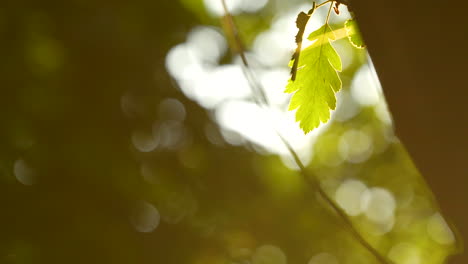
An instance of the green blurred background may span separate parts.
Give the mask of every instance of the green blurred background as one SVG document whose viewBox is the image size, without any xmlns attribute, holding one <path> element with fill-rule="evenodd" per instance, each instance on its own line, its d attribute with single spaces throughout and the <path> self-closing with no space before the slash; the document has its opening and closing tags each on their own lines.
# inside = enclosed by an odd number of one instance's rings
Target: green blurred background
<svg viewBox="0 0 468 264">
<path fill-rule="evenodd" d="M 289 97 L 281 92 L 288 76 L 287 62 L 294 46 L 295 16 L 299 10 L 307 11 L 311 3 L 300 1 L 232 1 L 232 10 L 256 74 L 274 105 L 264 113 L 253 102 L 248 87 L 243 82 L 238 57 L 228 51 L 229 41 L 224 38 L 222 13 L 214 1 L 191 0 L 173 1 L 18 1 L 0 2 L 0 204 L 0 263 L 234 263 L 273 264 L 377 263 L 369 252 L 353 239 L 338 218 L 303 180 L 269 124 L 260 119 L 273 113 L 272 120 L 281 120 L 280 127 L 308 165 L 307 170 L 321 181 L 325 190 L 349 215 L 365 238 L 382 254 L 400 264 L 443 263 L 446 256 L 461 250 L 461 238 L 467 231 L 466 192 L 466 112 L 462 107 L 467 94 L 463 72 L 465 60 L 463 22 L 453 21 L 454 40 L 423 41 L 428 36 L 442 36 L 451 8 L 440 9 L 414 2 L 405 7 L 392 5 L 385 1 L 356 1 L 355 10 L 394 118 L 392 123 L 379 84 L 365 50 L 353 49 L 344 38 L 334 44 L 346 65 L 342 74 L 343 90 L 338 96 L 339 106 L 331 122 L 312 135 L 301 135 L 285 111 Z M 394 133 L 395 121 L 397 134 L 408 147 L 416 166 Z M 466 256 L 460 256 L 449 263 L 465 263 Z M 332 21 L 337 28 L 344 20 L 343 16 Z M 435 193 L 433 194 L 416 167 L 420 169 Z"/>
</svg>

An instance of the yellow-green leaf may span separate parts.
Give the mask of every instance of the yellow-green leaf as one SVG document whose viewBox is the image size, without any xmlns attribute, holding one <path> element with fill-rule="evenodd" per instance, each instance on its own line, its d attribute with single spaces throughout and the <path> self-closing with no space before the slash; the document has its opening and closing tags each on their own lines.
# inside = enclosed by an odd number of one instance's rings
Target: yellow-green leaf
<svg viewBox="0 0 468 264">
<path fill-rule="evenodd" d="M 297 109 L 296 118 L 302 130 L 306 133 L 311 131 L 322 123 L 326 123 L 330 117 L 330 110 L 335 109 L 336 105 L 335 93 L 341 89 L 342 83 L 337 71 L 341 71 L 342 67 L 341 60 L 339 56 L 329 41 L 335 39 L 335 34 L 328 24 L 326 24 L 310 34 L 308 39 L 315 42 L 301 52 L 301 59 L 298 66 L 296 81 L 289 80 L 285 92 L 294 94 L 291 99 L 289 110 Z"/>
<path fill-rule="evenodd" d="M 346 30 L 346 33 L 351 44 L 355 47 L 360 49 L 365 48 L 365 44 L 363 40 L 358 26 L 356 21 L 354 19 L 350 19 L 346 21 L 344 25 Z"/>
</svg>

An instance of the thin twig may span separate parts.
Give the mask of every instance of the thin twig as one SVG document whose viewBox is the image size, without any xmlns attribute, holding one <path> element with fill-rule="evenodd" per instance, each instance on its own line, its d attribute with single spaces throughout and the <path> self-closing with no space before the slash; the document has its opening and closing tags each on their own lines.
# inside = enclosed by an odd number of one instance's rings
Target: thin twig
<svg viewBox="0 0 468 264">
<path fill-rule="evenodd" d="M 332 0 L 328 0 L 320 4 L 316 5 L 316 8 L 322 7 L 323 6 L 330 2 L 334 1 Z"/>
<path fill-rule="evenodd" d="M 331 1 L 331 2 L 327 15 L 326 19 L 325 24 L 328 24 L 330 17 L 332 9 L 334 2 L 335 1 Z"/>
<path fill-rule="evenodd" d="M 312 188 L 316 189 L 321 198 L 325 200 L 325 201 L 343 221 L 346 227 L 353 237 L 363 246 L 380 262 L 384 264 L 393 264 L 392 262 L 383 256 L 365 240 L 362 236 L 357 230 L 349 218 L 346 214 L 328 195 L 323 189 L 320 184 L 313 175 L 309 175 L 306 169 L 295 150 L 285 138 L 278 132 L 276 132 L 285 146 L 288 150 L 293 158 L 295 162 L 298 166 L 303 177 L 306 181 Z"/>
<path fill-rule="evenodd" d="M 237 26 L 236 26 L 232 16 L 228 10 L 227 4 L 226 4 L 225 0 L 221 0 L 225 13 L 225 18 L 229 27 L 231 29 L 234 41 L 237 46 L 236 49 L 240 56 L 242 61 L 243 72 L 254 94 L 254 99 L 258 104 L 258 100 L 255 96 L 255 94 L 259 96 L 262 103 L 268 105 L 269 103 L 265 93 L 260 84 L 255 78 L 253 73 L 249 70 L 250 66 L 246 57 L 244 50 L 244 45 L 238 33 Z"/>
<path fill-rule="evenodd" d="M 301 174 L 305 180 L 313 189 L 317 189 L 319 195 L 333 210 L 342 220 L 345 226 L 354 238 L 377 259 L 381 264 L 392 264 L 394 263 L 382 255 L 366 241 L 362 235 L 358 231 L 348 216 L 330 197 L 324 190 L 315 176 L 309 174 L 297 153 L 292 146 L 279 131 L 275 130 L 276 133 L 283 143 L 299 168 Z M 262 95 L 266 98 L 263 87 L 259 82 L 255 81 L 256 79 L 249 65 L 242 48 L 239 51 L 245 69 L 244 73 L 249 81 L 250 84 L 255 83 L 259 86 L 255 87 L 251 85 L 250 86 L 254 94 L 259 94 L 258 91 L 262 91 Z M 237 30 L 227 7 L 225 0 L 221 0 L 223 5 L 226 16 L 230 18 L 231 23 L 229 23 L 233 32 L 237 32 Z M 327 17 L 327 23 L 328 21 L 334 1 L 332 0 L 328 0 L 314 7 L 318 8 L 331 2 L 331 5 Z M 260 107 L 270 107 L 268 100 L 255 100 Z M 238 35 L 234 38 L 237 43 L 238 47 L 243 47 L 242 43 Z"/>
</svg>

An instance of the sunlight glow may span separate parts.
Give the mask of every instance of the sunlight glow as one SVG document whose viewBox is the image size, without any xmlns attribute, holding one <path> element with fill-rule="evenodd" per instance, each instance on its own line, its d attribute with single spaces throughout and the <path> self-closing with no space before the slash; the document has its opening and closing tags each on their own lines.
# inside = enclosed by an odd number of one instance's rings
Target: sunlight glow
<svg viewBox="0 0 468 264">
<path fill-rule="evenodd" d="M 441 213 L 436 213 L 430 217 L 427 224 L 427 231 L 430 237 L 435 241 L 440 244 L 445 245 L 452 244 L 455 240 L 454 234 L 452 232 L 450 228 L 443 218 L 440 214 Z"/>
<path fill-rule="evenodd" d="M 358 71 L 352 82 L 351 88 L 351 92 L 354 99 L 360 104 L 364 106 L 369 106 L 376 105 L 379 101 L 382 96 L 380 82 L 376 80 L 375 71 L 369 64 L 364 64 Z"/>
<path fill-rule="evenodd" d="M 30 186 L 34 184 L 36 179 L 35 173 L 33 169 L 27 164 L 25 160 L 21 159 L 19 159 L 15 161 L 13 168 L 13 172 L 17 180 L 24 185 Z"/>
<path fill-rule="evenodd" d="M 372 153 L 373 148 L 372 139 L 369 135 L 361 130 L 352 129 L 352 130 L 347 131 L 341 136 L 338 147 L 340 155 L 346 160 L 352 163 L 360 163 L 365 161 L 369 158 Z"/>
<path fill-rule="evenodd" d="M 252 91 L 242 69 L 240 58 L 235 56 L 231 64 L 217 64 L 226 52 L 227 46 L 226 41 L 218 29 L 212 27 L 196 26 L 188 35 L 186 42 L 175 46 L 168 53 L 166 59 L 166 67 L 171 76 L 176 79 L 181 89 L 187 97 L 198 102 L 201 106 L 214 111 L 214 117 L 221 127 L 221 134 L 226 142 L 233 145 L 240 145 L 249 142 L 254 143 L 254 149 L 260 153 L 264 151 L 283 155 L 283 160 L 288 163 L 288 151 L 276 133 L 275 129 L 281 133 L 297 151 L 306 164 L 312 155 L 312 146 L 317 136 L 328 127 L 324 124 L 305 136 L 294 120 L 294 111 L 286 111 L 290 96 L 283 93 L 289 77 L 289 70 L 286 66 L 296 45 L 293 40 L 297 32 L 295 21 L 299 11 L 306 11 L 311 7 L 308 3 L 279 14 L 273 19 L 271 28 L 257 35 L 250 52 L 246 52 L 252 70 L 265 91 L 267 97 L 273 106 L 267 109 L 257 106 L 252 101 Z M 360 71 L 362 75 L 354 80 L 351 92 L 343 91 L 338 94 L 338 100 L 342 102 L 332 117 L 342 122 L 348 120 L 358 114 L 363 104 L 374 104 L 379 97 L 377 92 L 370 92 L 376 85 L 371 79 L 368 66 L 364 66 Z M 364 162 L 372 153 L 372 138 L 362 131 L 351 131 L 343 135 L 335 153 L 321 153 L 322 160 L 326 160 L 330 166 L 336 166 L 344 160 L 355 163 Z M 227 0 L 228 7 L 233 13 L 245 11 L 244 6 L 263 6 L 268 1 Z M 306 34 L 321 26 L 326 15 L 326 9 L 318 9 L 307 25 Z M 205 5 L 214 15 L 222 15 L 224 11 L 219 0 L 205 0 Z M 172 135 L 154 127 L 154 138 Z M 352 58 L 348 56 L 344 60 L 345 67 L 351 62 Z M 161 145 L 172 140 L 160 139 Z M 349 53 L 343 45 L 344 53 Z M 303 49 L 307 46 L 305 39 Z M 348 17 L 345 13 L 342 18 Z M 209 132 L 207 136 L 213 137 Z M 360 143 L 356 144 L 357 139 Z"/>
<path fill-rule="evenodd" d="M 186 115 L 186 111 L 184 106 L 181 102 L 176 99 L 170 98 L 165 98 L 159 105 L 159 118 L 162 120 L 172 120 L 182 122 L 185 120 Z"/>
<path fill-rule="evenodd" d="M 268 2 L 268 0 L 242 0 L 242 4 L 240 5 L 240 9 L 244 12 L 251 13 L 256 12 L 263 8 Z"/>
<path fill-rule="evenodd" d="M 132 213 L 130 216 L 130 221 L 136 231 L 146 233 L 154 231 L 158 226 L 160 222 L 160 215 L 158 210 L 151 204 L 144 201 L 140 201 L 133 209 Z"/>
<path fill-rule="evenodd" d="M 266 70 L 260 73 L 259 79 L 265 90 L 266 95 L 269 99 L 270 103 L 280 108 L 288 103 L 288 96 L 284 93 L 285 85 L 290 77 L 289 71 L 285 68 L 275 68 L 268 70 Z"/>
<path fill-rule="evenodd" d="M 131 139 L 133 145 L 138 151 L 143 152 L 148 152 L 152 151 L 158 146 L 159 142 L 159 138 L 155 138 L 150 131 L 136 130 L 132 132 Z"/>
<path fill-rule="evenodd" d="M 211 108 L 224 101 L 230 99 L 236 99 L 249 97 L 251 93 L 249 85 L 239 65 L 229 64 L 231 65 L 226 65 L 220 66 L 211 71 L 205 73 L 205 76 L 200 76 L 197 80 L 184 90 L 184 92 L 188 90 L 188 92 L 193 94 L 202 105 L 207 108 Z"/>
<path fill-rule="evenodd" d="M 306 135 L 299 129 L 294 120 L 293 113 L 286 113 L 272 109 L 264 109 L 258 106 L 254 103 L 243 101 L 230 101 L 217 108 L 216 114 L 216 118 L 223 128 L 240 133 L 247 139 L 265 148 L 270 152 L 286 155 L 289 153 L 275 131 L 279 131 L 282 135 L 287 135 L 289 142 L 302 156 L 310 153 L 312 141 L 314 133 Z"/>
<path fill-rule="evenodd" d="M 342 122 L 346 121 L 352 118 L 358 114 L 360 112 L 361 108 L 359 104 L 355 101 L 348 90 L 346 90 L 342 89 L 341 91 L 337 93 L 337 108 L 333 113 L 333 119 Z"/>
<path fill-rule="evenodd" d="M 199 74 L 204 72 L 203 67 L 197 56 L 196 52 L 188 43 L 184 43 L 174 46 L 168 53 L 166 57 L 166 67 L 169 73 L 175 78 L 179 80 L 188 80 L 195 79 Z"/>
<path fill-rule="evenodd" d="M 170 150 L 174 150 L 180 148 L 184 143 L 187 138 L 187 132 L 184 126 L 181 122 L 171 120 L 160 123 L 156 123 L 153 125 L 152 132 L 153 138 L 158 141 L 161 148 L 165 148 Z"/>
<path fill-rule="evenodd" d="M 394 214 L 396 206 L 396 202 L 394 197 L 392 193 L 387 190 L 383 188 L 377 187 L 372 187 L 365 191 L 362 196 L 361 201 L 361 205 L 364 210 L 365 215 L 371 220 L 378 223 L 383 223 L 390 220 L 394 217 Z"/>
<path fill-rule="evenodd" d="M 358 180 L 346 180 L 338 188 L 335 193 L 335 199 L 339 206 L 345 210 L 348 215 L 355 216 L 359 215 L 362 211 L 361 200 L 362 195 L 367 189 L 365 184 Z"/>
<path fill-rule="evenodd" d="M 375 109 L 376 116 L 378 117 L 380 121 L 389 126 L 393 124 L 393 121 L 390 112 L 386 103 L 385 100 L 380 100 L 380 101 L 376 106 L 374 109 Z"/>
<path fill-rule="evenodd" d="M 140 167 L 140 172 L 145 182 L 152 184 L 156 184 L 160 183 L 160 181 L 157 176 L 157 174 L 155 170 L 151 164 L 147 163 L 142 163 Z"/>
<path fill-rule="evenodd" d="M 369 220 L 371 221 L 366 221 L 366 228 L 365 226 L 366 231 L 373 235 L 377 236 L 381 236 L 386 234 L 391 231 L 392 231 L 395 225 L 395 218 L 393 215 L 390 217 L 385 219 L 385 220 L 377 222 L 375 221 Z"/>
<path fill-rule="evenodd" d="M 197 59 L 205 63 L 217 63 L 225 53 L 227 50 L 227 43 L 222 33 L 218 30 L 212 27 L 202 26 L 197 26 L 188 34 L 187 39 L 187 43 L 189 47 L 194 53 Z"/>
<path fill-rule="evenodd" d="M 268 2 L 268 0 L 225 0 L 227 6 L 230 13 L 234 15 L 238 14 L 242 12 L 254 12 L 258 11 L 264 7 Z M 223 16 L 225 13 L 221 0 L 204 0 L 205 7 L 210 14 L 214 16 Z"/>
<path fill-rule="evenodd" d="M 252 257 L 252 264 L 286 264 L 287 260 L 286 256 L 282 250 L 278 247 L 271 245 L 263 245 L 258 248 L 255 251 Z"/>
<path fill-rule="evenodd" d="M 262 62 L 265 65 L 270 66 L 274 66 L 287 65 L 290 59 L 291 55 L 291 50 L 294 49 L 294 44 L 291 39 L 284 36 L 284 32 L 275 31 L 271 30 L 259 34 L 256 38 L 252 49 L 258 60 Z"/>
<path fill-rule="evenodd" d="M 337 258 L 333 255 L 325 252 L 323 253 L 321 253 L 314 256 L 309 260 L 308 264 L 339 264 L 339 262 Z"/>
<path fill-rule="evenodd" d="M 399 264 L 422 264 L 421 259 L 420 252 L 417 246 L 414 245 L 409 243 L 399 243 L 391 248 L 388 255 L 389 259 Z"/>
</svg>

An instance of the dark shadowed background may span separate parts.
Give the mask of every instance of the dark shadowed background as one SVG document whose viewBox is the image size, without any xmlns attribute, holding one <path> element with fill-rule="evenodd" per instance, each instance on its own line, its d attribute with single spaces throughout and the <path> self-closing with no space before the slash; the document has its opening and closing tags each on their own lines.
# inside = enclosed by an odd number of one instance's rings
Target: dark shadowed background
<svg viewBox="0 0 468 264">
<path fill-rule="evenodd" d="M 186 96 L 166 70 L 166 57 L 171 48 L 185 41 L 189 32 L 197 25 L 208 24 L 220 29 L 220 19 L 206 15 L 202 0 L 112 1 L 74 0 L 69 1 L 6 0 L 0 4 L 0 263 L 193 263 L 197 264 L 242 263 L 251 258 L 257 264 L 264 255 L 272 257 L 280 264 L 286 251 L 289 263 L 324 263 L 312 261 L 314 255 L 333 263 L 364 263 L 374 263 L 372 257 L 353 240 L 337 219 L 306 186 L 295 170 L 284 165 L 281 158 L 248 141 L 221 129 L 211 109 L 206 109 Z M 385 0 L 353 0 L 353 6 L 393 116 L 396 132 L 434 193 L 446 220 L 455 225 L 464 238 L 468 238 L 468 169 L 467 60 L 468 35 L 465 3 L 414 0 L 402 3 Z M 358 178 L 370 186 L 383 186 L 395 194 L 397 202 L 408 193 L 399 189 L 407 184 L 412 186 L 420 199 L 408 216 L 440 216 L 429 192 L 400 145 L 387 142 L 390 147 L 364 164 L 345 164 L 334 169 L 312 166 L 311 172 L 343 173 L 343 178 Z M 248 47 L 259 32 L 268 28 L 276 9 L 269 7 L 264 12 L 249 14 L 238 20 Z M 346 124 L 337 122 L 330 127 L 341 131 L 365 122 L 369 129 L 380 128 L 372 109 L 367 108 Z M 401 242 L 398 235 L 381 238 L 371 232 L 365 236 L 381 250 L 388 250 L 398 257 L 408 256 L 395 250 L 392 243 Z M 413 243 L 428 251 L 435 242 L 416 234 Z M 381 179 L 371 173 L 385 167 L 395 179 Z M 356 72 L 361 54 L 355 55 L 347 74 Z M 451 246 L 436 244 L 441 260 L 446 252 L 452 252 Z M 467 253 L 454 257 L 450 263 L 468 263 Z M 398 221 L 394 231 L 406 235 L 405 226 Z M 232 58 L 228 53 L 219 64 L 228 64 Z M 242 143 L 227 142 L 230 137 Z"/>
<path fill-rule="evenodd" d="M 385 92 L 386 98 L 395 121 L 396 133 L 403 141 L 440 203 L 443 211 L 456 225 L 465 238 L 468 237 L 468 211 L 466 206 L 468 201 L 468 164 L 468 113 L 467 109 L 468 87 L 466 80 L 466 72 L 468 68 L 468 25 L 463 12 L 468 7 L 465 2 L 449 3 L 431 0 L 425 1 L 421 0 L 398 2 L 385 0 L 371 1 L 353 0 L 364 37 L 368 43 L 369 51 L 373 59 Z M 454 259 L 454 263 L 468 263 L 468 256 L 465 254 Z"/>
</svg>

